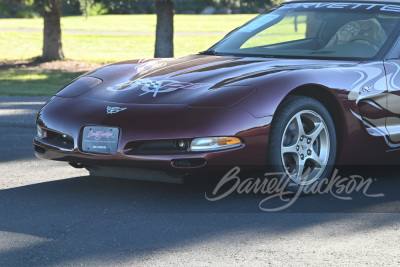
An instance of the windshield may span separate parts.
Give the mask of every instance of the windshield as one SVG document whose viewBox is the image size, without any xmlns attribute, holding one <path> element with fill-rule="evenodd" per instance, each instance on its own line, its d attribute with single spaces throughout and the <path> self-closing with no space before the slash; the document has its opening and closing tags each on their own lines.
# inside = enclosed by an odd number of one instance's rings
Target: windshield
<svg viewBox="0 0 400 267">
<path fill-rule="evenodd" d="M 395 35 L 394 31 L 399 23 L 400 15 L 400 5 L 372 4 L 328 3 L 299 3 L 285 4 L 265 14 L 260 15 L 248 23 L 234 31 L 204 53 L 219 55 L 278 57 L 301 58 L 325 58 L 348 59 L 371 59 L 377 56 L 379 52 L 388 48 L 393 40 Z"/>
</svg>

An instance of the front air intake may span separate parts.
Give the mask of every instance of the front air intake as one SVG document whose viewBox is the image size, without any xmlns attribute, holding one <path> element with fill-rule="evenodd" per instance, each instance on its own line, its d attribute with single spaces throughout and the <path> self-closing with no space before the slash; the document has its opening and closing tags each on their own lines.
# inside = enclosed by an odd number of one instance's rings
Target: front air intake
<svg viewBox="0 0 400 267">
<path fill-rule="evenodd" d="M 50 145 L 66 149 L 73 149 L 74 147 L 74 141 L 72 137 L 68 135 L 56 132 L 49 130 L 45 130 L 45 134 L 42 138 Z"/>
</svg>

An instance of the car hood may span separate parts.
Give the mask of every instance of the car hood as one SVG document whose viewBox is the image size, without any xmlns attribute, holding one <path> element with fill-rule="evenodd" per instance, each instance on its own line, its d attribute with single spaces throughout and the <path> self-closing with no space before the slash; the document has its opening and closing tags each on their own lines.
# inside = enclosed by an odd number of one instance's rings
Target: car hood
<svg viewBox="0 0 400 267">
<path fill-rule="evenodd" d="M 241 97 L 245 97 L 256 90 L 254 86 L 258 79 L 268 79 L 268 77 L 290 71 L 295 71 L 301 69 L 317 69 L 333 67 L 344 62 L 320 60 L 276 59 L 196 55 L 175 59 L 158 59 L 127 61 L 106 66 L 87 74 L 83 78 L 96 78 L 102 81 L 93 86 L 79 95 L 82 97 L 118 103 L 145 104 L 189 104 L 201 98 L 203 102 L 207 96 L 221 98 L 228 97 L 232 93 Z M 215 94 L 216 90 L 220 94 Z"/>
</svg>

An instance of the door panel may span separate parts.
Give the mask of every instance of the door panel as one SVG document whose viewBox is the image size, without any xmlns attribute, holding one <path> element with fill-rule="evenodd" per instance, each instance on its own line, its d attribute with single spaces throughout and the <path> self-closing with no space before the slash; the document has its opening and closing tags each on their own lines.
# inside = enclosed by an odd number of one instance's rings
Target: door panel
<svg viewBox="0 0 400 267">
<path fill-rule="evenodd" d="M 370 62 L 370 63 L 359 64 L 359 69 L 355 71 L 360 75 L 359 80 L 354 83 L 352 91 L 350 93 L 348 99 L 356 102 L 359 113 L 352 111 L 355 116 L 361 121 L 362 121 L 368 133 L 373 136 L 383 137 L 387 139 L 389 135 L 386 128 L 387 106 L 387 88 L 386 75 L 383 62 Z"/>
</svg>

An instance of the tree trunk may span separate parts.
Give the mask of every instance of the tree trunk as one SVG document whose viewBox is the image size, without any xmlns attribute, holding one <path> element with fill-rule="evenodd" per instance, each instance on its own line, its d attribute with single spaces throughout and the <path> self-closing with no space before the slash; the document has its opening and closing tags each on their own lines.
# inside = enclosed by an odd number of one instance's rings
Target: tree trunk
<svg viewBox="0 0 400 267">
<path fill-rule="evenodd" d="M 50 4 L 49 9 L 45 9 L 43 14 L 44 22 L 44 28 L 43 35 L 44 33 L 43 44 L 43 50 L 42 59 L 45 61 L 61 60 L 64 59 L 64 56 L 62 48 L 61 33 L 61 28 L 60 23 L 61 15 L 60 0 L 49 0 Z"/>
<path fill-rule="evenodd" d="M 173 27 L 174 7 L 174 3 L 170 0 L 165 1 L 157 1 L 156 4 L 157 23 L 156 32 L 155 55 L 155 57 L 174 57 L 173 36 Z"/>
</svg>

